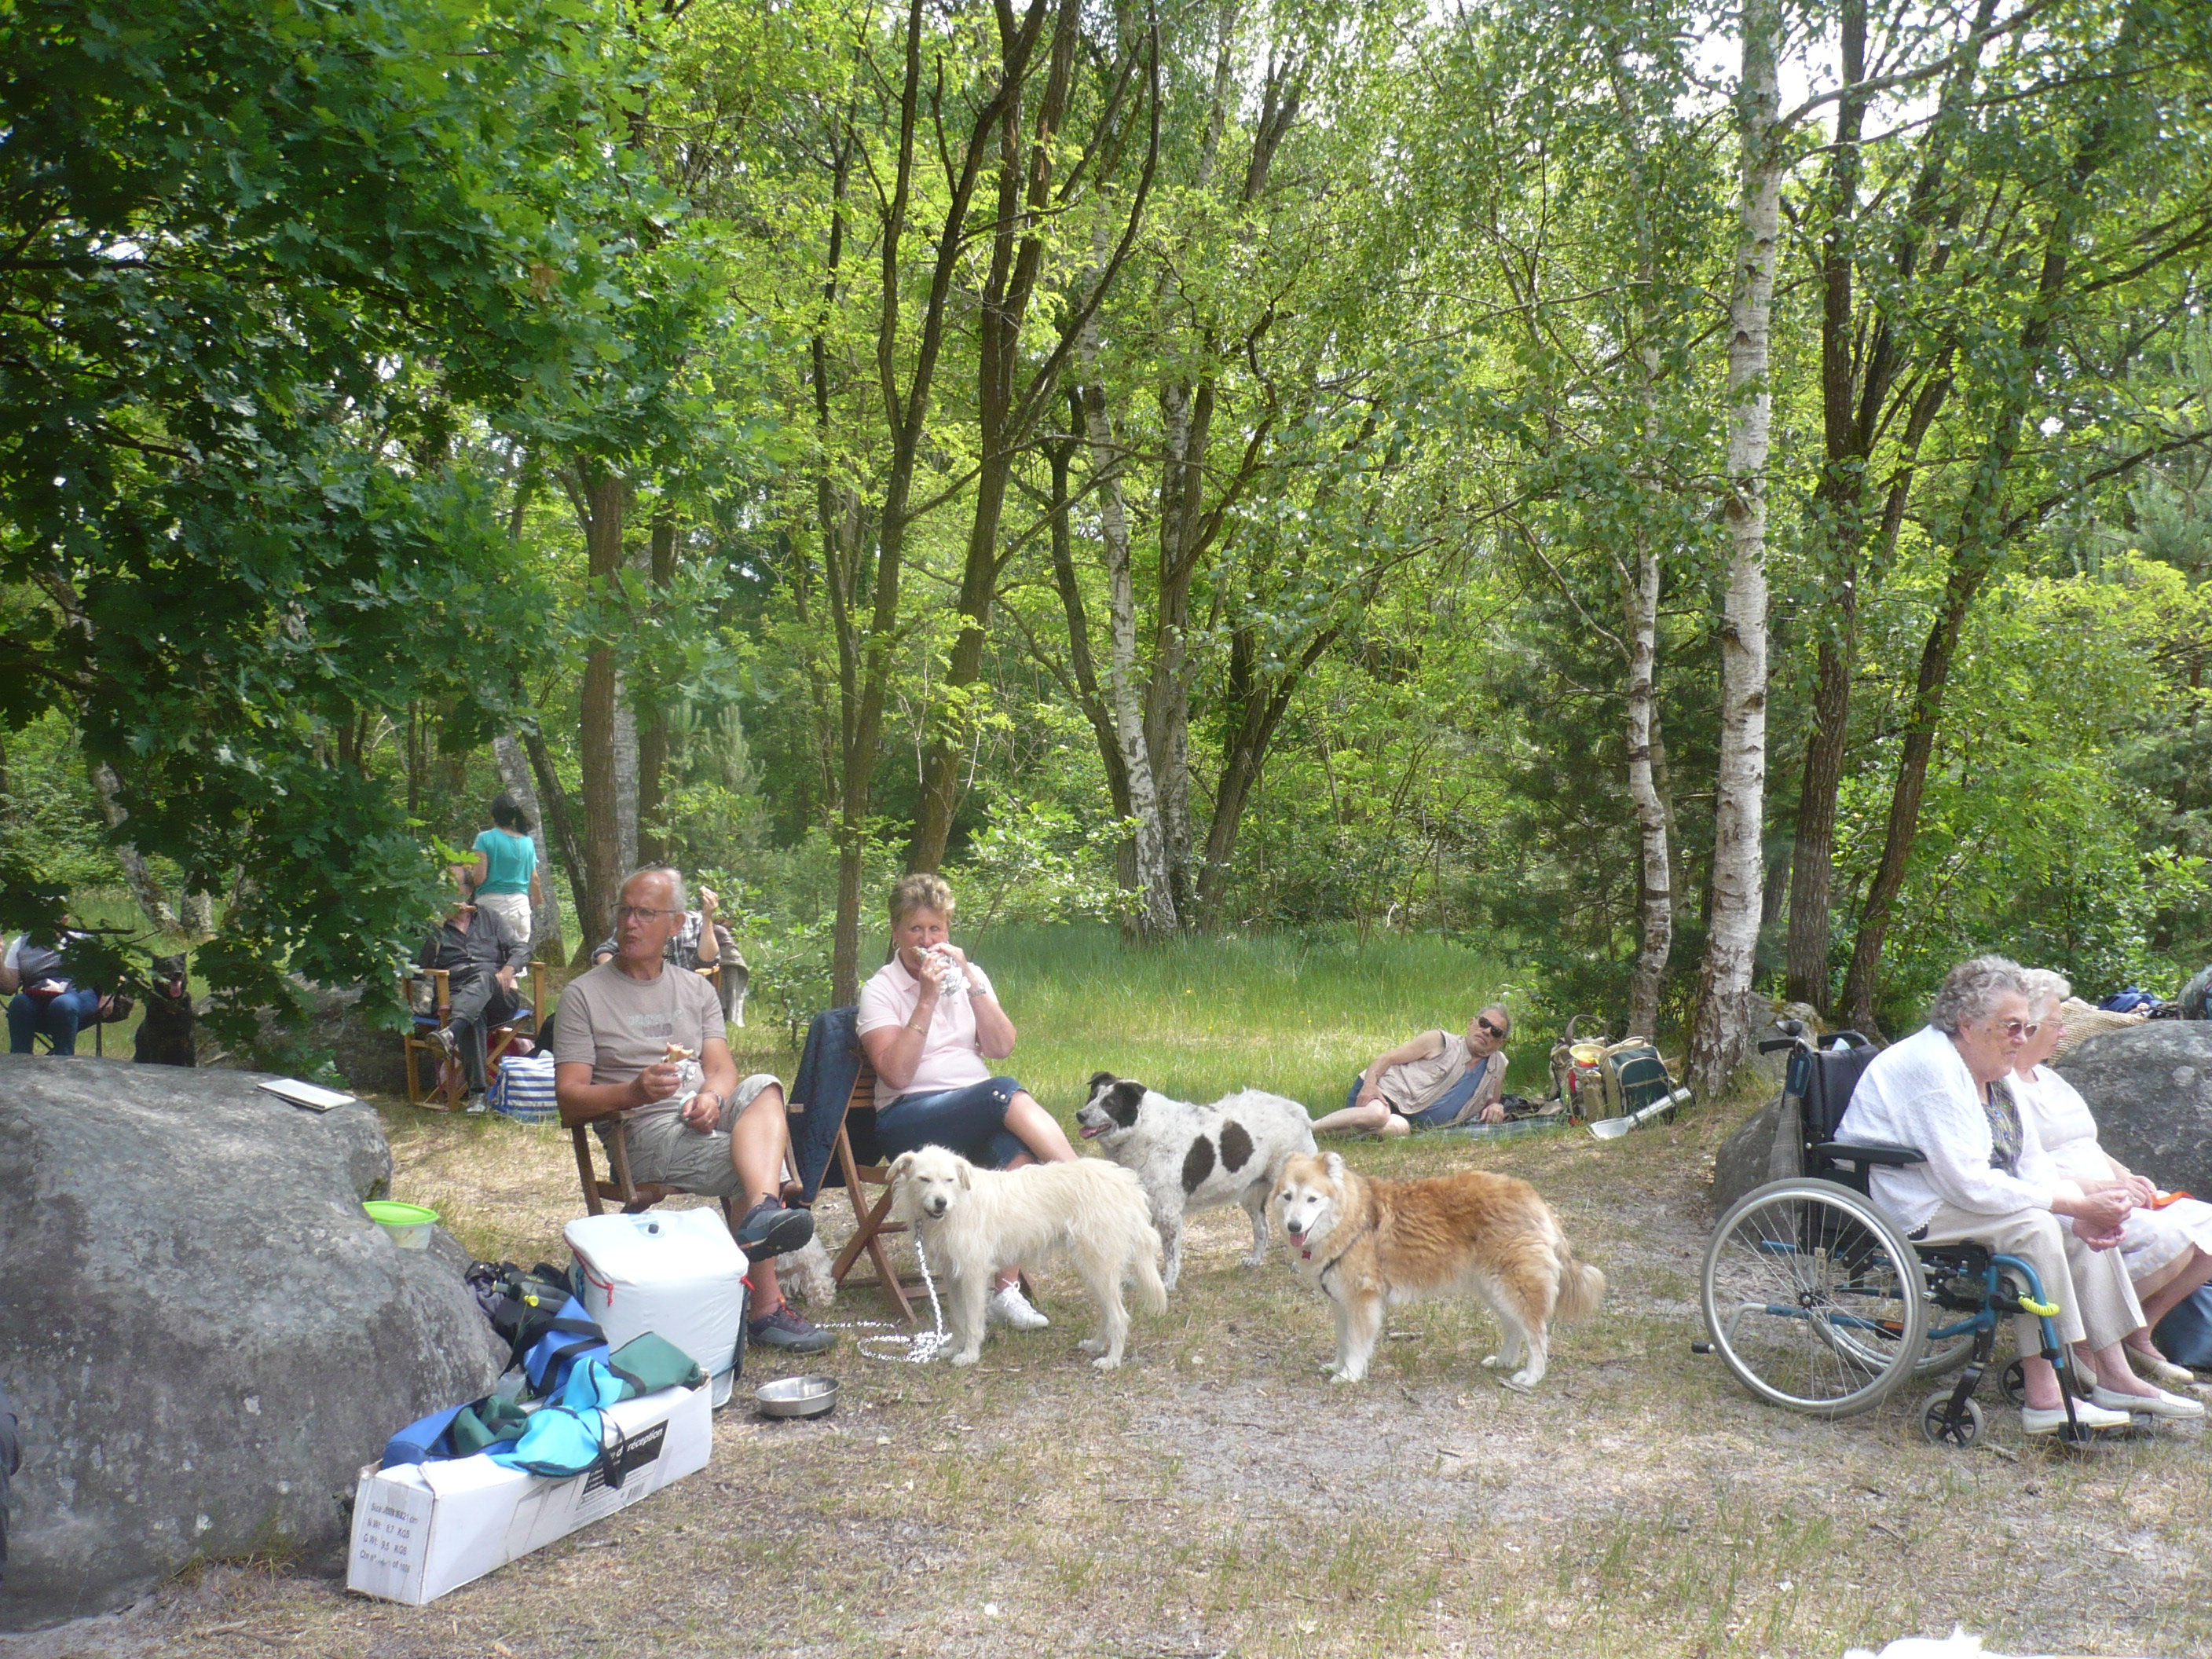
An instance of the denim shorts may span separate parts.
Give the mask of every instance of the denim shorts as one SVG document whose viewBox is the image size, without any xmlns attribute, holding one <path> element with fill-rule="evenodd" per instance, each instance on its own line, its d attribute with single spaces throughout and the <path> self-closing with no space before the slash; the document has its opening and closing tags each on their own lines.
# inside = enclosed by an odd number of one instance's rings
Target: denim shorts
<svg viewBox="0 0 2212 1659">
<path fill-rule="evenodd" d="M 949 1091 L 902 1095 L 876 1111 L 875 1136 L 879 1154 L 886 1160 L 929 1145 L 946 1147 L 981 1167 L 1000 1170 L 1030 1150 L 1004 1125 L 1011 1099 L 1024 1090 L 1017 1079 L 995 1076 L 982 1082 Z"/>
<path fill-rule="evenodd" d="M 1443 1127 L 1450 1125 L 1460 1114 L 1483 1074 L 1478 1072 L 1461 1078 L 1436 1103 L 1419 1112 L 1407 1114 L 1391 1104 L 1391 1109 L 1414 1128 Z M 1365 1082 L 1364 1074 L 1355 1077 L 1348 1090 L 1346 1104 L 1347 1109 L 1355 1105 Z"/>
</svg>

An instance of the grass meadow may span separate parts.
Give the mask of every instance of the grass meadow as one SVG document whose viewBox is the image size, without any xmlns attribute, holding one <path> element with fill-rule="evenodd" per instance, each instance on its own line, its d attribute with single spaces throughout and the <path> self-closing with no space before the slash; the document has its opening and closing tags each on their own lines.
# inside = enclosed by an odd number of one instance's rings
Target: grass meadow
<svg viewBox="0 0 2212 1659">
<path fill-rule="evenodd" d="M 1611 1285 L 1598 1315 L 1556 1334 L 1550 1374 L 1532 1397 L 1506 1393 L 1479 1364 L 1496 1339 L 1486 1311 L 1449 1303 L 1395 1309 L 1365 1384 L 1326 1382 L 1331 1318 L 1278 1254 L 1250 1269 L 1241 1212 L 1208 1212 L 1189 1227 L 1184 1276 L 1164 1317 L 1138 1314 L 1125 1367 L 1102 1376 L 1075 1351 L 1089 1309 L 1064 1268 L 1034 1275 L 1051 1329 L 992 1338 L 972 1370 L 890 1363 L 841 1347 L 805 1367 L 749 1360 L 748 1378 L 824 1370 L 844 1384 L 837 1413 L 816 1423 L 766 1423 L 738 1401 L 718 1417 L 710 1469 L 417 1610 L 368 1601 L 300 1567 L 264 1561 L 201 1571 L 97 1637 L 37 1638 L 14 1659 L 88 1653 L 432 1659 L 793 1656 L 1316 1659 L 1422 1654 L 1576 1659 L 1840 1659 L 1847 1648 L 1966 1626 L 1999 1652 L 2179 1657 L 2212 1651 L 2212 1606 L 2202 1591 L 2212 1530 L 2206 1435 L 2191 1427 L 2083 1455 L 2027 1440 L 1990 1390 L 1985 1448 L 1938 1452 L 1912 1429 L 1913 1389 L 1875 1414 L 1826 1424 L 1766 1408 L 1693 1353 L 1711 1152 L 1758 1102 L 1753 1087 L 1610 1144 L 1577 1133 L 1484 1144 L 1447 1134 L 1343 1145 L 1366 1173 L 1408 1178 L 1480 1166 L 1531 1180 Z M 1133 955 L 1103 931 L 1001 929 L 973 945 L 1024 1032 L 1016 1069 L 1065 1117 L 1092 1069 L 1117 1069 L 1188 1097 L 1262 1085 L 1326 1107 L 1371 1053 L 1495 994 L 1506 969 L 1437 942 L 1203 941 Z M 568 1137 L 556 1127 L 445 1116 L 380 1102 L 393 1143 L 396 1196 L 433 1204 L 478 1256 L 562 1260 L 561 1226 L 581 1211 Z M 741 1063 L 790 1073 L 781 1031 L 738 1031 Z M 850 1287 L 816 1316 L 835 1322 L 884 1319 L 878 1292 Z M 852 1224 L 842 1194 L 826 1192 L 816 1214 L 833 1249 Z M 1534 1042 L 1516 1055 L 1517 1081 L 1544 1066 Z"/>
</svg>

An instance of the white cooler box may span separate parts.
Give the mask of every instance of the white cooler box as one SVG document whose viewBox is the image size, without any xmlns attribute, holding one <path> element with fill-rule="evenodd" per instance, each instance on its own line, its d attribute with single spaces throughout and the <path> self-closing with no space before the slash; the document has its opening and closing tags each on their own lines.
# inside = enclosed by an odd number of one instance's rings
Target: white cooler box
<svg viewBox="0 0 2212 1659">
<path fill-rule="evenodd" d="M 584 1217 L 567 1224 L 563 1236 L 582 1267 L 584 1305 L 614 1350 L 647 1331 L 654 1333 L 690 1355 L 708 1376 L 712 1405 L 719 1409 L 730 1398 L 741 1352 L 747 1304 L 746 1262 L 716 1207 Z"/>
<path fill-rule="evenodd" d="M 618 1456 L 623 1481 L 618 1489 L 609 1484 L 604 1468 L 567 1478 L 544 1477 L 502 1467 L 485 1455 L 380 1470 L 372 1466 L 362 1471 L 354 1508 L 348 1584 L 356 1592 L 420 1606 L 708 1466 L 713 1441 L 710 1408 L 703 1389 L 670 1389 L 607 1407 L 605 1418 L 624 1437 Z"/>
</svg>

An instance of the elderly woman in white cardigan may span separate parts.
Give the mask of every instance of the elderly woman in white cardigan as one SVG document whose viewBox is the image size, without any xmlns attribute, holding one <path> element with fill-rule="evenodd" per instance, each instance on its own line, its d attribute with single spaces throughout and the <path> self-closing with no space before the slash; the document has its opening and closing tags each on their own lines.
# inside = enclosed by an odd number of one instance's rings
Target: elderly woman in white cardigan
<svg viewBox="0 0 2212 1659">
<path fill-rule="evenodd" d="M 2134 1200 L 2123 1191 L 2081 1194 L 2060 1181 L 2032 1125 L 2025 1121 L 2002 1082 L 2034 1028 L 2024 969 L 2004 957 L 1983 956 L 1952 969 L 1930 1008 L 1929 1026 L 1878 1054 L 1858 1084 L 1837 1132 L 1838 1140 L 1908 1145 L 1921 1150 L 1924 1162 L 1871 1170 L 1871 1194 L 1915 1240 L 1938 1244 L 1972 1241 L 2029 1262 L 2038 1275 L 2063 1342 L 2090 1347 L 2098 1387 L 2075 1414 L 2082 1427 L 2122 1427 L 2138 1412 L 2168 1417 L 2201 1416 L 2199 1403 L 2166 1394 L 2136 1376 L 2122 1353 L 2123 1340 L 2143 1322 L 2114 1247 Z M 2022 1429 L 2030 1435 L 2057 1432 L 2068 1420 L 2055 1372 L 2040 1354 L 2039 1322 L 2023 1314 L 2014 1326 L 2026 1376 Z"/>
<path fill-rule="evenodd" d="M 2046 1064 L 2057 1053 L 2064 1034 L 2063 1004 L 2072 988 L 2063 975 L 2039 969 L 2026 975 L 2038 1025 L 2019 1054 L 2009 1085 L 2025 1117 L 2032 1121 L 2060 1177 L 2079 1193 L 2115 1189 L 2126 1193 L 2136 1206 L 2124 1223 L 2118 1249 L 2142 1309 L 2143 1323 L 2124 1343 L 2137 1366 L 2160 1382 L 2185 1385 L 2195 1381 L 2191 1372 L 2165 1359 L 2152 1343 L 2150 1332 L 2172 1308 L 2212 1279 L 2212 1203 L 2161 1193 L 2150 1180 L 2131 1172 L 2100 1147 L 2094 1117 L 2079 1091 Z"/>
</svg>

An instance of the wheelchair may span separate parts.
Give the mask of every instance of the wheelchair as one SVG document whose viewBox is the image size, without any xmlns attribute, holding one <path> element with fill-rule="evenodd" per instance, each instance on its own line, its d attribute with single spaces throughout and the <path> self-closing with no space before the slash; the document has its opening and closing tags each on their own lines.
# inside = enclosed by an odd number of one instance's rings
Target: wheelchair
<svg viewBox="0 0 2212 1659">
<path fill-rule="evenodd" d="M 2074 1419 L 2075 1381 L 2038 1274 L 2027 1261 L 1968 1242 L 1936 1246 L 1917 1243 L 1869 1195 L 1869 1170 L 1923 1162 L 1919 1150 L 1894 1145 L 1839 1143 L 1833 1138 L 1852 1092 L 1877 1051 L 1857 1032 L 1840 1032 L 1821 1042 L 1803 1035 L 1760 1043 L 1761 1053 L 1789 1049 L 1780 1133 L 1796 1133 L 1804 1176 L 1772 1181 L 1744 1195 L 1723 1214 L 1705 1254 L 1700 1291 L 1708 1340 L 1692 1344 L 1695 1352 L 1718 1354 L 1735 1378 L 1758 1397 L 1783 1408 L 1833 1420 L 1875 1409 L 1908 1383 L 1958 1376 L 1919 1402 L 1917 1426 L 1931 1444 L 1966 1449 L 1981 1438 L 1984 1419 L 1973 1395 L 1990 1362 L 1999 1326 L 2018 1313 L 2039 1320 L 2042 1352 L 2061 1376 L 2069 1442 L 2086 1437 Z M 2015 1358 L 2000 1376 L 2002 1391 L 2014 1405 L 2023 1397 L 2022 1363 Z"/>
</svg>

